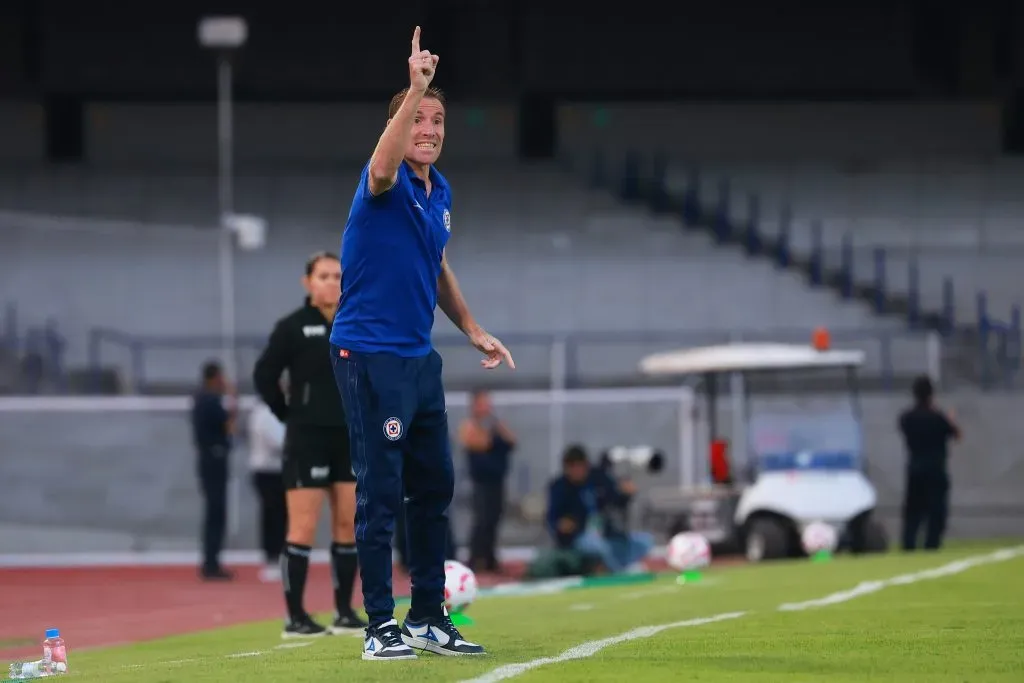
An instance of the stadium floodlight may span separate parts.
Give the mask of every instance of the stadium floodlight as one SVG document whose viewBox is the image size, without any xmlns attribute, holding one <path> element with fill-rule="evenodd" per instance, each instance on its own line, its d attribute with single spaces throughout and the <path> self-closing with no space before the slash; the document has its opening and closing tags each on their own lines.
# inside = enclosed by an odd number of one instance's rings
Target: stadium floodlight
<svg viewBox="0 0 1024 683">
<path fill-rule="evenodd" d="M 234 50 L 243 46 L 247 39 L 247 32 L 248 28 L 244 18 L 233 16 L 214 16 L 201 19 L 198 26 L 198 38 L 200 45 L 206 48 Z"/>
<path fill-rule="evenodd" d="M 238 370 L 235 347 L 236 332 L 234 282 L 234 234 L 243 235 L 233 217 L 233 148 L 232 55 L 246 43 L 248 36 L 248 27 L 244 18 L 236 16 L 212 16 L 203 18 L 198 22 L 197 35 L 200 47 L 217 51 L 217 87 L 219 224 L 221 229 L 220 250 L 220 283 L 222 307 L 222 322 L 223 361 L 226 370 L 236 382 Z"/>
</svg>

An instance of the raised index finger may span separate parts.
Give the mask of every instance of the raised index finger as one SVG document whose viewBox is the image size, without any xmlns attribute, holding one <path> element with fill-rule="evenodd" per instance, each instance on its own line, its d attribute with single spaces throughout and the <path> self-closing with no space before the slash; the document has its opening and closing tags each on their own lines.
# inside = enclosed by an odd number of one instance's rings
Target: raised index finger
<svg viewBox="0 0 1024 683">
<path fill-rule="evenodd" d="M 510 369 L 515 369 L 515 364 L 509 351 L 501 342 L 497 342 L 497 345 L 499 352 Z"/>
<path fill-rule="evenodd" d="M 415 56 L 420 52 L 420 36 L 421 30 L 419 26 L 416 26 L 413 33 L 412 42 L 412 50 L 411 54 Z"/>
</svg>

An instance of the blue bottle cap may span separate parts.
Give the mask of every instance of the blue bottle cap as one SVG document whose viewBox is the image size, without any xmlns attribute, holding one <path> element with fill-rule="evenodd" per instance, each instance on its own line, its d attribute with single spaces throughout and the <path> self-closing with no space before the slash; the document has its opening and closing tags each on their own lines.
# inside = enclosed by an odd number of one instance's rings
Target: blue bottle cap
<svg viewBox="0 0 1024 683">
<path fill-rule="evenodd" d="M 59 629 L 47 629 L 45 632 L 45 638 L 55 638 L 60 636 Z"/>
</svg>

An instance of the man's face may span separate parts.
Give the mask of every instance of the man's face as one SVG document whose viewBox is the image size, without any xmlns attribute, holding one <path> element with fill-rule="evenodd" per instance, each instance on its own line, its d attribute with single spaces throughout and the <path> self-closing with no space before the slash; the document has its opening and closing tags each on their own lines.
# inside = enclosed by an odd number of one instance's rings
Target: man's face
<svg viewBox="0 0 1024 683">
<path fill-rule="evenodd" d="M 565 466 L 565 473 L 568 480 L 574 484 L 580 484 L 586 481 L 589 471 L 589 463 L 584 461 L 582 462 L 574 462 L 570 463 Z"/>
<path fill-rule="evenodd" d="M 215 393 L 224 393 L 226 390 L 226 381 L 223 373 L 219 373 L 210 379 L 210 390 Z"/>
<path fill-rule="evenodd" d="M 421 101 L 414 120 L 410 142 L 405 155 L 407 159 L 416 164 L 431 165 L 436 163 L 441 151 L 445 134 L 445 110 L 440 101 L 434 98 L 424 97 Z"/>
<path fill-rule="evenodd" d="M 481 393 L 474 396 L 473 403 L 473 413 L 475 417 L 480 418 L 488 417 L 492 411 L 492 407 L 489 394 L 485 393 Z"/>
</svg>

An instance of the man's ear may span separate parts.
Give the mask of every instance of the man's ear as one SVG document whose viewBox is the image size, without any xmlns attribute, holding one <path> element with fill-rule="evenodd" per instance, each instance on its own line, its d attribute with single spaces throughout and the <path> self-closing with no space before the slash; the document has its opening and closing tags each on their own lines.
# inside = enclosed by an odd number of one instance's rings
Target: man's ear
<svg viewBox="0 0 1024 683">
<path fill-rule="evenodd" d="M 386 127 L 389 126 L 392 120 L 393 119 L 389 118 L 386 123 Z"/>
</svg>

